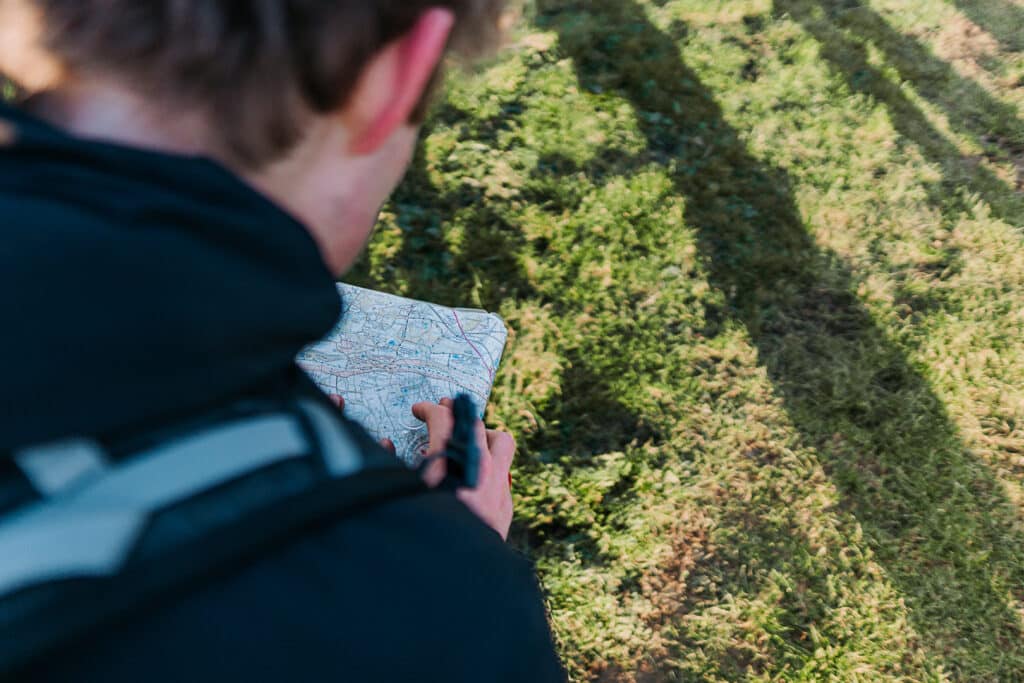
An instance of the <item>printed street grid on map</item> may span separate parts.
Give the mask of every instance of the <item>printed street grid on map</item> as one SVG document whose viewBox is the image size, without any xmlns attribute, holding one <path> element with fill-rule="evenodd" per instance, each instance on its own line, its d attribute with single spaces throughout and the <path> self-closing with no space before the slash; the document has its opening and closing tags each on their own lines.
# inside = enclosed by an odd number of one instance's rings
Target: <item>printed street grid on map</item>
<svg viewBox="0 0 1024 683">
<path fill-rule="evenodd" d="M 297 361 L 324 392 L 344 397 L 346 415 L 365 426 L 376 439 L 389 438 L 395 443 L 397 454 L 404 461 L 413 465 L 422 457 L 428 442 L 425 427 L 410 414 L 416 402 L 453 398 L 462 392 L 471 396 L 482 418 L 507 338 L 507 329 L 499 316 L 478 310 L 450 308 L 346 285 L 338 285 L 344 309 L 340 324 L 321 342 L 303 350 Z"/>
</svg>

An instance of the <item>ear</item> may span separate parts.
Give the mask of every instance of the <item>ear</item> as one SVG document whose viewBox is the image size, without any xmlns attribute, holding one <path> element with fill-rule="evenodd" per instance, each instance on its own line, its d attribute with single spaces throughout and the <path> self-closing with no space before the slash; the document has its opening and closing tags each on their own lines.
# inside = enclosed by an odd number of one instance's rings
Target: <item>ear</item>
<svg viewBox="0 0 1024 683">
<path fill-rule="evenodd" d="M 359 155 L 368 155 L 378 150 L 396 130 L 409 122 L 414 111 L 422 99 L 444 54 L 455 17 L 449 9 L 433 8 L 424 12 L 408 32 L 379 51 L 365 67 L 342 115 L 350 136 L 349 141 L 351 153 Z"/>
</svg>

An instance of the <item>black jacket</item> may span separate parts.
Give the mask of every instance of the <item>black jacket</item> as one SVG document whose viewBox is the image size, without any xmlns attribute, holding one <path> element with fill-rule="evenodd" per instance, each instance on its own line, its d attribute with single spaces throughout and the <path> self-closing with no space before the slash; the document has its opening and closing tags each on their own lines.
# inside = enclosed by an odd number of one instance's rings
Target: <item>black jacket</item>
<svg viewBox="0 0 1024 683">
<path fill-rule="evenodd" d="M 80 435 L 96 436 L 113 448 L 245 398 L 322 397 L 294 364 L 295 353 L 330 330 L 341 312 L 332 279 L 306 229 L 214 162 L 74 139 L 14 109 L 1 109 L 0 118 L 0 254 L 0 473 L 12 467 L 2 454 L 29 445 Z M 59 653 L 30 675 L 32 680 L 105 681 L 562 681 L 533 569 L 450 494 L 424 491 L 310 533 L 156 611 L 136 615 Z M 18 504 L 22 490 L 0 486 L 0 513 Z M 378 448 L 356 424 L 348 426 L 367 449 Z"/>
</svg>

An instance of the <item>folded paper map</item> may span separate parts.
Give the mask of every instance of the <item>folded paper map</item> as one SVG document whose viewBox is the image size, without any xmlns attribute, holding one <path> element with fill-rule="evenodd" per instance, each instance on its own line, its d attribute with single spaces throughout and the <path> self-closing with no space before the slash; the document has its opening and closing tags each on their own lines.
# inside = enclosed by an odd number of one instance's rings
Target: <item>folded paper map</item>
<svg viewBox="0 0 1024 683">
<path fill-rule="evenodd" d="M 322 341 L 302 351 L 297 361 L 324 392 L 344 397 L 346 415 L 362 424 L 378 439 L 392 439 L 399 457 L 412 466 L 420 460 L 428 444 L 426 428 L 410 413 L 413 405 L 421 401 L 437 401 L 464 393 L 469 394 L 483 417 L 507 338 L 507 330 L 501 317 L 481 310 L 449 308 L 347 285 L 338 285 L 343 311 L 340 324 Z"/>
</svg>

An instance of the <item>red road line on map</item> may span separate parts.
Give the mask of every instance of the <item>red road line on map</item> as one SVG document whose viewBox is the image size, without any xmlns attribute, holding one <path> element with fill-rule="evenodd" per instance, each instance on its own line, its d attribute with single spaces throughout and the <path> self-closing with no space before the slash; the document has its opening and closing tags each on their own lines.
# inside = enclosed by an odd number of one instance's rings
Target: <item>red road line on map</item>
<svg viewBox="0 0 1024 683">
<path fill-rule="evenodd" d="M 452 314 L 463 336 L 474 351 L 483 364 L 484 368 L 488 369 L 490 378 L 493 383 L 495 376 L 495 372 L 491 370 L 487 361 L 483 357 L 479 350 L 468 336 L 464 329 L 456 311 L 452 310 Z"/>
</svg>

